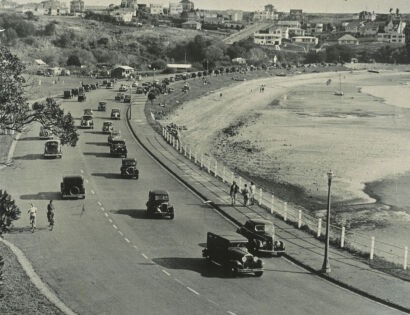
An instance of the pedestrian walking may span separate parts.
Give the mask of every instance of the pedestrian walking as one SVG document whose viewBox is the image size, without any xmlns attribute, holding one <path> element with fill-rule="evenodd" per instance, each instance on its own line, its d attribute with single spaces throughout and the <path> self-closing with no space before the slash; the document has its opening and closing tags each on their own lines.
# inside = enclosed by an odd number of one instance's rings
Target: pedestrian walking
<svg viewBox="0 0 410 315">
<path fill-rule="evenodd" d="M 53 200 L 50 200 L 49 204 L 47 206 L 47 218 L 49 223 L 49 227 L 50 231 L 52 231 L 54 227 L 54 215 L 55 209 L 53 204 Z"/>
<path fill-rule="evenodd" d="M 250 188 L 250 201 L 251 205 L 254 205 L 255 201 L 256 186 L 253 181 L 252 183 L 251 181 Z"/>
<path fill-rule="evenodd" d="M 236 201 L 236 196 L 239 191 L 239 187 L 236 183 L 236 181 L 233 181 L 233 182 L 230 188 L 231 204 L 231 205 L 235 205 Z"/>
<path fill-rule="evenodd" d="M 31 228 L 32 234 L 36 228 L 36 220 L 37 208 L 31 202 L 31 206 L 28 211 L 30 219 Z"/>
<path fill-rule="evenodd" d="M 243 190 L 242 189 L 242 193 L 244 200 L 244 205 L 247 206 L 249 202 L 249 200 L 250 192 L 248 187 L 247 184 L 245 184 Z"/>
</svg>

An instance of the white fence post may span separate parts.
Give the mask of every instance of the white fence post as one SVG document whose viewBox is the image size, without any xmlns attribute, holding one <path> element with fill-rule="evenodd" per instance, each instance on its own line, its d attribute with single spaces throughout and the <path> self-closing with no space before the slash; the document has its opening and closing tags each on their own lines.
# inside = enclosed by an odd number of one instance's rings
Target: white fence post
<svg viewBox="0 0 410 315">
<path fill-rule="evenodd" d="M 187 154 L 187 147 L 188 146 L 184 145 L 184 155 L 186 158 Z"/>
<path fill-rule="evenodd" d="M 207 165 L 208 171 L 208 173 L 211 173 L 211 159 L 209 156 Z"/>
<path fill-rule="evenodd" d="M 343 248 L 344 248 L 345 236 L 345 228 L 346 227 L 342 226 L 341 235 L 340 247 Z"/>
<path fill-rule="evenodd" d="M 162 134 L 163 138 L 165 134 L 165 129 L 166 128 L 162 127 Z"/>
<path fill-rule="evenodd" d="M 200 163 L 201 167 L 202 169 L 203 167 L 203 153 L 201 153 Z"/>
<path fill-rule="evenodd" d="M 273 214 L 274 210 L 274 194 L 272 194 L 271 197 L 271 202 L 270 213 Z"/>
<path fill-rule="evenodd" d="M 172 140 L 172 146 L 175 147 L 175 138 L 173 135 Z"/>
<path fill-rule="evenodd" d="M 179 141 L 177 138 L 176 143 L 176 150 L 179 151 Z"/>
<path fill-rule="evenodd" d="M 222 180 L 224 184 L 225 181 L 225 175 L 226 171 L 225 166 L 224 164 L 222 174 Z"/>
<path fill-rule="evenodd" d="M 403 268 L 405 270 L 407 270 L 408 260 L 408 246 L 405 246 L 404 249 L 404 253 Z"/>
<path fill-rule="evenodd" d="M 287 202 L 284 202 L 284 213 L 283 218 L 286 223 L 287 220 Z"/>
<path fill-rule="evenodd" d="M 234 179 L 234 174 L 231 170 L 231 183 L 233 183 Z"/>
<path fill-rule="evenodd" d="M 318 239 L 321 235 L 322 222 L 322 218 L 319 218 L 318 220 L 317 233 L 317 234 Z"/>
<path fill-rule="evenodd" d="M 242 179 L 243 178 L 239 177 L 239 188 L 241 191 L 242 187 L 241 189 L 242 185 Z"/>
<path fill-rule="evenodd" d="M 299 210 L 298 213 L 298 228 L 300 229 L 302 225 L 302 210 Z"/>
<path fill-rule="evenodd" d="M 218 163 L 216 159 L 215 162 L 215 177 L 218 177 Z"/>
<path fill-rule="evenodd" d="M 192 156 L 192 151 L 190 146 L 189 148 L 189 160 L 191 160 Z"/>
<path fill-rule="evenodd" d="M 263 192 L 261 187 L 259 190 L 259 206 L 263 205 L 262 204 L 262 200 Z"/>
<path fill-rule="evenodd" d="M 197 164 L 197 151 L 195 151 L 194 154 L 194 163 Z"/>
<path fill-rule="evenodd" d="M 375 237 L 373 236 L 372 235 L 371 240 L 370 256 L 370 260 L 373 260 L 374 256 L 375 242 Z"/>
</svg>

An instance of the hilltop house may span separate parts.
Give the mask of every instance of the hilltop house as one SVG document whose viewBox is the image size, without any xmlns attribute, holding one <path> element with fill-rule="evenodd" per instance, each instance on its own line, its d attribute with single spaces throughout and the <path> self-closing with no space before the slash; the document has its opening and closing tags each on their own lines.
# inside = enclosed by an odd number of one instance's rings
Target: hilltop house
<svg viewBox="0 0 410 315">
<path fill-rule="evenodd" d="M 84 10 L 84 1 L 82 0 L 72 0 L 70 3 L 70 13 L 74 15 L 77 13 L 82 13 Z"/>
<path fill-rule="evenodd" d="M 263 33 L 255 33 L 253 37 L 254 39 L 254 43 L 260 45 L 271 45 L 269 46 L 281 45 L 282 41 L 282 37 L 280 35 Z"/>
<path fill-rule="evenodd" d="M 158 15 L 163 14 L 163 8 L 162 4 L 157 4 L 151 3 L 150 6 L 150 14 L 154 15 Z"/>
<path fill-rule="evenodd" d="M 406 22 L 401 21 L 403 20 L 396 21 L 390 20 L 388 24 L 385 26 L 384 33 L 378 33 L 377 36 L 377 40 L 380 42 L 392 43 L 401 44 L 405 44 L 406 42 L 405 37 L 404 30 L 406 26 Z"/>
<path fill-rule="evenodd" d="M 358 45 L 359 43 L 358 39 L 349 34 L 347 34 L 338 39 L 338 44 L 341 45 Z"/>
<path fill-rule="evenodd" d="M 292 38 L 292 42 L 297 43 L 308 44 L 313 45 L 317 45 L 319 40 L 318 39 L 317 37 L 309 36 L 296 36 Z"/>
<path fill-rule="evenodd" d="M 359 13 L 359 19 L 362 21 L 375 21 L 377 16 L 373 10 L 373 12 L 363 11 Z"/>
<path fill-rule="evenodd" d="M 200 25 L 202 24 L 196 21 L 188 21 L 183 23 L 182 24 L 182 28 L 186 29 L 201 30 L 202 25 Z"/>
<path fill-rule="evenodd" d="M 345 27 L 345 31 L 348 33 L 352 33 L 356 34 L 360 32 L 360 28 L 364 26 L 364 22 L 360 21 L 355 21 L 348 23 Z"/>
<path fill-rule="evenodd" d="M 362 27 L 360 29 L 360 35 L 365 36 L 373 36 L 377 35 L 377 34 L 379 30 L 379 25 L 378 23 L 374 23 L 370 22 L 371 23 L 367 23 Z"/>
<path fill-rule="evenodd" d="M 180 15 L 183 11 L 183 5 L 180 3 L 169 3 L 169 15 Z"/>
<path fill-rule="evenodd" d="M 134 72 L 134 68 L 127 66 L 116 66 L 111 72 L 111 77 L 116 78 L 127 78 L 131 76 Z"/>
</svg>

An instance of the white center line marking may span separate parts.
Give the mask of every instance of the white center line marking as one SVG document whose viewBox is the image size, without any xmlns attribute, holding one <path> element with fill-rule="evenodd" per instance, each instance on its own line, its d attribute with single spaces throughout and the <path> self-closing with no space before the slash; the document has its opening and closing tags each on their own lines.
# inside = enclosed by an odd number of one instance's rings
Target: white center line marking
<svg viewBox="0 0 410 315">
<path fill-rule="evenodd" d="M 130 243 L 129 239 L 125 238 L 123 239 L 128 243 Z"/>
<path fill-rule="evenodd" d="M 217 305 L 219 304 L 214 301 L 210 299 L 207 299 L 209 302 L 215 305 Z"/>
<path fill-rule="evenodd" d="M 88 179 L 85 179 L 85 182 L 88 183 L 89 183 Z"/>
<path fill-rule="evenodd" d="M 140 254 L 146 259 L 148 259 L 148 258 L 144 253 Z"/>
<path fill-rule="evenodd" d="M 117 232 L 122 236 L 124 236 L 124 234 L 120 231 Z"/>
<path fill-rule="evenodd" d="M 91 193 L 94 194 L 95 194 L 94 190 L 91 190 Z"/>
<path fill-rule="evenodd" d="M 117 229 L 119 228 L 115 225 L 112 226 L 116 229 Z"/>
<path fill-rule="evenodd" d="M 165 270 L 162 269 L 162 272 L 168 276 L 170 276 L 170 273 Z"/>
<path fill-rule="evenodd" d="M 175 281 L 182 285 L 183 285 L 183 282 L 176 278 L 174 278 Z"/>
<path fill-rule="evenodd" d="M 108 217 L 108 214 L 106 213 L 103 214 L 107 217 Z"/>
<path fill-rule="evenodd" d="M 186 288 L 193 293 L 197 295 L 200 295 L 198 292 L 191 288 L 187 286 Z"/>
<path fill-rule="evenodd" d="M 97 202 L 100 207 L 102 206 L 102 203 L 99 201 Z"/>
<path fill-rule="evenodd" d="M 226 312 L 231 315 L 236 315 L 236 313 L 229 311 Z"/>
<path fill-rule="evenodd" d="M 83 174 L 84 172 L 81 168 L 80 172 Z"/>
<path fill-rule="evenodd" d="M 137 249 L 139 248 L 135 245 L 132 246 L 136 249 Z"/>
<path fill-rule="evenodd" d="M 99 208 L 102 210 L 100 211 L 105 211 L 105 208 L 103 207 Z"/>
<path fill-rule="evenodd" d="M 112 223 L 113 223 L 112 219 L 108 219 L 109 222 Z"/>
</svg>

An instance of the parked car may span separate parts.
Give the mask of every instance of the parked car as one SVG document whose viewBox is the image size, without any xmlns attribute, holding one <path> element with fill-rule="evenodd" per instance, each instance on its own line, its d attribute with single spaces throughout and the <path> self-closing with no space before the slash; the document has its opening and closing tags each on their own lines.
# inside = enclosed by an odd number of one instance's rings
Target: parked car
<svg viewBox="0 0 410 315">
<path fill-rule="evenodd" d="M 83 87 L 85 92 L 89 92 L 91 88 L 89 84 L 87 84 L 83 85 Z"/>
<path fill-rule="evenodd" d="M 41 128 L 40 126 L 40 131 L 39 135 L 40 139 L 52 139 L 53 137 L 53 133 L 48 129 L 42 126 Z"/>
<path fill-rule="evenodd" d="M 276 254 L 277 256 L 281 256 L 285 251 L 285 247 L 283 242 L 275 239 L 275 230 L 274 225 L 271 221 L 260 219 L 249 219 L 244 225 L 238 228 L 237 232 L 247 238 L 248 242 L 248 248 L 251 252 L 255 253 L 259 252 L 260 253 Z"/>
<path fill-rule="evenodd" d="M 85 197 L 85 193 L 84 180 L 82 176 L 65 176 L 62 181 L 60 185 L 61 191 L 62 199 L 71 198 L 80 198 L 84 199 Z"/>
<path fill-rule="evenodd" d="M 86 108 L 88 109 L 84 109 L 84 111 L 83 115 L 86 116 L 93 116 L 93 114 L 94 114 L 92 109 Z"/>
<path fill-rule="evenodd" d="M 124 103 L 131 103 L 131 95 L 125 95 L 124 99 Z"/>
<path fill-rule="evenodd" d="M 123 85 L 121 85 L 119 89 L 120 92 L 126 92 L 128 90 L 127 86 Z"/>
<path fill-rule="evenodd" d="M 64 99 L 69 99 L 73 97 L 72 91 L 70 90 L 65 90 L 64 93 Z"/>
<path fill-rule="evenodd" d="M 78 96 L 79 90 L 77 88 L 73 88 L 72 90 L 71 88 L 71 92 L 73 96 Z"/>
<path fill-rule="evenodd" d="M 106 102 L 101 101 L 100 103 L 99 101 L 98 107 L 98 111 L 106 111 Z"/>
<path fill-rule="evenodd" d="M 114 156 L 118 156 L 126 158 L 127 156 L 127 148 L 124 140 L 120 139 L 115 139 L 111 141 L 110 146 L 110 154 Z"/>
<path fill-rule="evenodd" d="M 136 81 L 135 80 L 132 84 L 132 87 L 138 87 L 139 83 Z"/>
<path fill-rule="evenodd" d="M 136 94 L 144 94 L 144 88 L 142 87 L 137 87 L 136 92 Z"/>
<path fill-rule="evenodd" d="M 119 130 L 115 130 L 113 129 L 110 133 L 108 137 L 108 142 L 110 145 L 113 141 L 118 140 L 120 139 L 121 135 L 120 131 Z"/>
<path fill-rule="evenodd" d="M 117 93 L 116 97 L 115 95 L 115 100 L 118 101 L 122 101 L 124 98 L 124 94 L 122 93 Z"/>
<path fill-rule="evenodd" d="M 207 235 L 207 243 L 205 248 L 202 253 L 203 257 L 210 261 L 221 265 L 225 272 L 229 276 L 236 276 L 240 274 L 247 274 L 252 273 L 259 278 L 263 273 L 263 261 L 249 252 L 247 246 L 249 241 L 244 237 L 238 234 L 230 233 L 219 234 L 208 232 Z"/>
<path fill-rule="evenodd" d="M 105 134 L 107 134 L 113 131 L 113 123 L 110 121 L 104 121 L 103 124 L 102 128 L 102 132 Z"/>
<path fill-rule="evenodd" d="M 138 179 L 139 177 L 139 171 L 137 168 L 137 162 L 135 158 L 125 158 L 123 159 L 122 160 L 122 164 L 120 169 L 122 178 L 123 177 L 135 178 Z"/>
<path fill-rule="evenodd" d="M 169 195 L 167 191 L 161 190 L 153 190 L 149 192 L 148 200 L 146 204 L 147 208 L 147 217 L 154 217 L 152 216 L 164 217 L 168 216 L 170 219 L 174 219 L 174 207 L 170 204 L 169 199 Z"/>
<path fill-rule="evenodd" d="M 113 110 L 112 108 L 111 115 L 111 119 L 120 120 L 121 118 L 120 109 L 118 109 L 114 108 Z"/>
<path fill-rule="evenodd" d="M 78 96 L 78 102 L 81 102 L 86 101 L 86 95 L 83 93 L 79 93 Z"/>
<path fill-rule="evenodd" d="M 84 115 L 81 120 L 80 126 L 83 128 L 87 128 L 92 129 L 94 128 L 93 117 L 90 115 Z"/>
<path fill-rule="evenodd" d="M 95 84 L 91 84 L 90 87 L 91 90 L 96 90 L 97 89 L 97 85 Z"/>
<path fill-rule="evenodd" d="M 60 140 L 54 139 L 53 140 L 49 140 L 45 142 L 44 147 L 44 158 L 48 158 L 52 157 L 57 158 L 62 158 L 62 155 L 61 144 Z"/>
<path fill-rule="evenodd" d="M 106 89 L 112 89 L 114 85 L 112 82 L 108 82 L 106 85 Z"/>
</svg>

